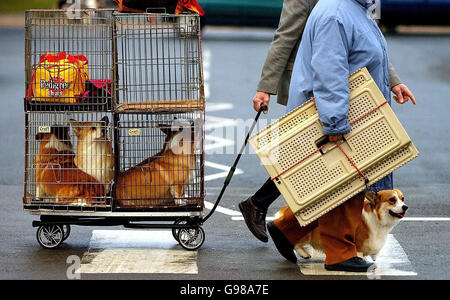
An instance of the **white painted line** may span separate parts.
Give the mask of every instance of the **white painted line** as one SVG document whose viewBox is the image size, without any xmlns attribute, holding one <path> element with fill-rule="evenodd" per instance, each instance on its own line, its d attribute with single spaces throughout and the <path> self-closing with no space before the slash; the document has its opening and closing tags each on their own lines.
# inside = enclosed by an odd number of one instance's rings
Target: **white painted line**
<svg viewBox="0 0 450 300">
<path fill-rule="evenodd" d="M 393 235 L 389 233 L 385 246 L 380 252 L 376 262 L 376 268 L 372 272 L 364 273 L 359 273 L 335 271 L 327 271 L 324 267 L 325 255 L 319 251 L 309 252 L 312 256 L 310 260 L 299 259 L 298 265 L 301 272 L 305 275 L 331 275 L 362 276 L 366 276 L 371 279 L 378 279 L 383 276 L 416 276 L 417 274 L 414 270 L 411 263 L 403 249 Z"/>
<path fill-rule="evenodd" d="M 402 221 L 420 221 L 424 222 L 431 221 L 431 222 L 435 221 L 439 222 L 440 221 L 450 221 L 450 218 L 436 217 L 406 217 L 401 220 Z M 242 221 L 244 220 L 243 217 L 232 217 L 232 220 L 235 221 Z M 266 220 L 273 220 L 276 218 L 274 217 L 267 217 Z"/>
<path fill-rule="evenodd" d="M 400 220 L 403 221 L 420 221 L 424 222 L 431 221 L 431 222 L 438 221 L 436 222 L 443 221 L 450 221 L 450 218 L 440 217 L 406 217 Z M 242 221 L 244 220 L 243 217 L 232 217 L 232 220 L 235 221 Z M 273 220 L 276 218 L 274 217 L 267 217 L 266 220 Z"/>
<path fill-rule="evenodd" d="M 226 215 L 233 216 L 241 216 L 241 213 L 234 210 L 233 210 L 219 206 L 216 209 L 217 212 L 220 212 Z M 214 204 L 210 202 L 206 201 L 204 203 L 206 208 L 210 210 L 213 208 Z"/>
<path fill-rule="evenodd" d="M 231 217 L 231 220 L 236 221 L 244 221 L 244 219 L 242 215 L 240 216 L 235 216 Z M 274 217 L 266 217 L 266 221 L 272 221 L 276 218 Z"/>
<path fill-rule="evenodd" d="M 210 112 L 227 110 L 231 109 L 235 106 L 231 103 L 217 103 L 207 102 L 206 105 L 206 112 Z"/>
<path fill-rule="evenodd" d="M 236 221 L 244 221 L 244 219 L 242 215 L 241 216 L 233 217 L 232 216 L 231 220 Z M 275 220 L 275 217 L 266 217 L 266 221 L 271 221 Z"/>
<path fill-rule="evenodd" d="M 210 78 L 210 71 L 209 71 L 211 63 L 211 51 L 208 49 L 204 49 L 203 54 L 203 62 L 202 60 L 203 65 L 204 85 L 204 91 L 205 97 L 207 100 L 210 96 L 209 80 Z"/>
<path fill-rule="evenodd" d="M 90 241 L 89 250 L 83 256 L 79 273 L 165 273 L 194 274 L 198 274 L 197 259 L 197 251 L 188 251 L 181 248 L 173 238 L 171 232 L 167 230 L 161 231 L 129 230 L 94 230 Z"/>
<path fill-rule="evenodd" d="M 210 167 L 226 171 L 229 171 L 231 167 L 226 165 L 221 164 L 208 161 L 205 161 L 205 165 L 206 167 Z"/>
<path fill-rule="evenodd" d="M 229 172 L 222 172 L 218 173 L 209 175 L 206 175 L 204 179 L 205 182 L 214 180 L 226 177 L 228 173 Z"/>
<path fill-rule="evenodd" d="M 234 141 L 227 139 L 222 138 L 210 135 L 206 135 L 205 137 L 205 141 L 211 141 L 214 143 L 207 143 L 205 146 L 205 152 L 207 152 L 213 149 L 225 147 L 234 145 Z"/>
<path fill-rule="evenodd" d="M 406 217 L 402 219 L 400 220 L 402 221 L 450 221 L 450 218 L 446 217 Z"/>
<path fill-rule="evenodd" d="M 237 121 L 233 119 L 217 117 L 215 116 L 207 115 L 206 118 L 205 130 L 210 130 L 214 129 L 219 128 L 230 126 L 235 126 L 237 123 Z"/>
<path fill-rule="evenodd" d="M 211 60 L 211 52 L 208 47 L 207 49 L 206 47 L 204 48 L 203 49 L 203 67 L 205 68 L 209 68 Z"/>
<path fill-rule="evenodd" d="M 208 69 L 207 71 L 206 68 L 203 73 L 205 82 L 205 86 L 210 77 L 210 73 Z"/>
<path fill-rule="evenodd" d="M 205 98 L 207 99 L 209 98 L 210 94 L 209 84 L 205 81 L 204 86 L 204 90 Z M 209 74 L 209 72 L 206 72 L 206 74 Z"/>
<path fill-rule="evenodd" d="M 214 163 L 209 161 L 205 161 L 205 167 L 208 167 L 218 169 L 224 171 L 222 172 L 221 172 L 209 175 L 206 175 L 204 179 L 205 182 L 217 179 L 226 177 L 228 175 L 230 168 L 231 167 L 222 164 Z M 243 174 L 243 172 L 241 169 L 237 168 L 236 169 L 234 174 Z"/>
</svg>

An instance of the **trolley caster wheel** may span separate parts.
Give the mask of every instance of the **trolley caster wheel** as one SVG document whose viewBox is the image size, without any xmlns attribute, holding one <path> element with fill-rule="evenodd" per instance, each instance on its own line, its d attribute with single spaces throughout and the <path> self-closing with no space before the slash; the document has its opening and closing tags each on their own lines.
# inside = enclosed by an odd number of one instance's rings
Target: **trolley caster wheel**
<svg viewBox="0 0 450 300">
<path fill-rule="evenodd" d="M 177 228 L 172 228 L 172 234 L 175 240 L 179 243 L 178 235 L 179 229 Z M 179 219 L 174 222 L 174 225 L 187 224 L 187 221 L 185 220 Z"/>
<path fill-rule="evenodd" d="M 71 232 L 71 226 L 69 224 L 66 224 L 62 225 L 62 227 L 64 232 L 63 241 L 65 241 L 69 236 Z"/>
<path fill-rule="evenodd" d="M 53 249 L 59 246 L 64 240 L 64 231 L 63 226 L 59 225 L 41 225 L 38 229 L 36 235 L 38 243 L 44 248 L 47 249 Z"/>
<path fill-rule="evenodd" d="M 178 230 L 178 239 L 179 243 L 184 249 L 189 250 L 196 250 L 201 247 L 205 239 L 205 235 L 204 231 L 201 226 L 196 228 L 183 228 Z"/>
</svg>

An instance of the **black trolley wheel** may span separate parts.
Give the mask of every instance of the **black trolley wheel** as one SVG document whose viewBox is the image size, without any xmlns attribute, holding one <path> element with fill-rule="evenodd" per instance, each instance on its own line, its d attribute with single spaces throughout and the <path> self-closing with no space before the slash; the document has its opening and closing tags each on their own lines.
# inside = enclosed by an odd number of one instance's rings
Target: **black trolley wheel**
<svg viewBox="0 0 450 300">
<path fill-rule="evenodd" d="M 64 230 L 62 225 L 59 225 L 54 224 L 50 225 L 40 225 L 37 230 L 36 235 L 37 240 L 38 242 L 43 248 L 48 249 L 53 249 L 58 247 L 64 240 Z"/>
<path fill-rule="evenodd" d="M 205 239 L 205 233 L 201 226 L 194 228 L 184 228 L 178 229 L 178 241 L 179 243 L 184 249 L 192 251 L 196 250 L 201 247 Z"/>
<path fill-rule="evenodd" d="M 69 236 L 71 232 L 71 228 L 70 224 L 66 224 L 62 225 L 62 226 L 64 234 L 63 237 L 63 241 L 65 241 Z"/>
<path fill-rule="evenodd" d="M 172 234 L 175 240 L 179 243 L 178 235 L 179 229 L 180 228 L 172 228 Z M 187 220 L 179 219 L 177 219 L 174 223 L 174 225 L 186 224 L 188 223 Z"/>
</svg>

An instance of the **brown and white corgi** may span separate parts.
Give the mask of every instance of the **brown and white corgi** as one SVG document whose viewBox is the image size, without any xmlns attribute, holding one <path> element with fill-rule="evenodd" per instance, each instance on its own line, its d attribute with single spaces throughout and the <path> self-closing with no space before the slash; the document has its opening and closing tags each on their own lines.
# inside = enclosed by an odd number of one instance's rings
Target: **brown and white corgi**
<svg viewBox="0 0 450 300">
<path fill-rule="evenodd" d="M 403 218 L 408 207 L 405 205 L 403 193 L 397 189 L 392 190 L 383 190 L 376 193 L 372 191 L 366 192 L 362 214 L 362 219 L 356 231 L 356 245 L 359 256 L 365 257 L 369 256 L 375 261 L 378 254 L 385 244 L 388 234 L 399 222 Z M 313 248 L 317 250 L 322 250 L 319 228 L 316 228 L 308 235 L 298 243 L 295 247 L 296 252 L 302 257 L 307 259 L 311 257 L 309 253 L 302 247 L 308 244 Z"/>
<path fill-rule="evenodd" d="M 35 140 L 39 142 L 39 150 L 34 162 L 36 181 L 36 198 L 53 202 L 59 202 L 68 205 L 87 205 L 96 202 L 103 201 L 104 191 L 104 187 L 93 177 L 79 169 L 74 162 L 75 155 L 72 149 L 69 133 L 69 127 L 61 126 L 52 126 L 49 133 L 38 133 Z"/>
<path fill-rule="evenodd" d="M 123 172 L 119 175 L 115 184 L 115 196 L 120 206 L 131 206 L 135 200 L 155 200 L 155 205 L 180 204 L 184 203 L 176 198 L 184 198 L 184 186 L 189 183 L 195 162 L 195 144 L 194 127 L 193 122 L 177 120 L 170 126 L 166 126 L 159 125 L 159 127 L 166 135 L 163 148 L 160 152 L 145 160 L 133 167 Z"/>
<path fill-rule="evenodd" d="M 105 192 L 109 192 L 111 182 L 114 176 L 114 157 L 112 151 L 112 146 L 111 142 L 107 137 L 107 129 L 109 121 L 107 115 L 101 119 L 101 122 L 78 122 L 72 119 L 70 121 L 73 130 L 77 137 L 77 149 L 74 161 L 78 168 L 79 168 L 96 179 L 100 183 L 104 184 Z"/>
</svg>

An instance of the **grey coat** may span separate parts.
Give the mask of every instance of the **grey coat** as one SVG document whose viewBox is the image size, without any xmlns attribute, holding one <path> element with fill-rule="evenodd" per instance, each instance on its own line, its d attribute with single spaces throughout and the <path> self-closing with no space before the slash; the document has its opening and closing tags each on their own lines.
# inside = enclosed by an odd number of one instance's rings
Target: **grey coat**
<svg viewBox="0 0 450 300">
<path fill-rule="evenodd" d="M 284 0 L 279 25 L 276 31 L 265 61 L 259 83 L 257 87 L 257 91 L 265 92 L 272 95 L 277 95 L 277 102 L 283 105 L 287 104 L 290 80 L 295 59 L 305 26 L 308 17 L 318 0 Z M 401 82 L 392 65 L 389 62 L 390 83 L 391 87 L 395 86 Z"/>
</svg>

